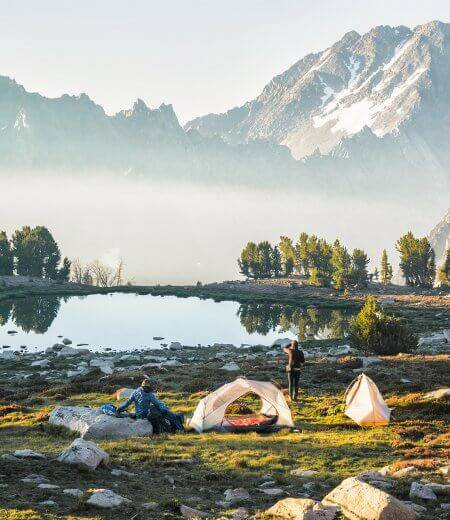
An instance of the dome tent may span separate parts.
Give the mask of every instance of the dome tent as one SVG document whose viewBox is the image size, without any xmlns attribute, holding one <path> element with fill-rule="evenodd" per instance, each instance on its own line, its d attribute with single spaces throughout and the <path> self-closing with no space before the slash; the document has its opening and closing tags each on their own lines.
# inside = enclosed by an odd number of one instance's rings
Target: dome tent
<svg viewBox="0 0 450 520">
<path fill-rule="evenodd" d="M 259 413 L 268 416 L 276 416 L 276 421 L 273 426 L 280 427 L 294 427 L 290 410 L 283 395 L 282 391 L 270 382 L 264 382 L 247 379 L 243 377 L 239 377 L 235 381 L 226 384 L 208 395 L 200 401 L 188 425 L 200 433 L 212 429 L 222 429 L 226 411 L 229 405 L 244 395 L 251 393 L 255 394 L 260 397 L 262 403 L 262 407 Z"/>
<path fill-rule="evenodd" d="M 345 399 L 346 403 L 345 415 L 346 415 L 358 424 L 362 426 L 370 425 L 375 426 L 388 424 L 390 420 L 391 411 L 385 402 L 375 383 L 362 372 L 347 390 Z"/>
</svg>

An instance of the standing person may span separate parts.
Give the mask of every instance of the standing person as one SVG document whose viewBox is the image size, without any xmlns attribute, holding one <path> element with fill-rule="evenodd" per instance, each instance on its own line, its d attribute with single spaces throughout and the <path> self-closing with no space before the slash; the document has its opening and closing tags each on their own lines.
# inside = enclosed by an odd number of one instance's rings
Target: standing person
<svg viewBox="0 0 450 520">
<path fill-rule="evenodd" d="M 304 354 L 299 348 L 297 340 L 293 340 L 290 345 L 283 348 L 283 351 L 287 354 L 288 358 L 288 362 L 286 367 L 288 382 L 289 395 L 292 401 L 297 401 L 298 397 L 298 393 L 299 383 L 301 368 L 305 361 Z"/>
</svg>

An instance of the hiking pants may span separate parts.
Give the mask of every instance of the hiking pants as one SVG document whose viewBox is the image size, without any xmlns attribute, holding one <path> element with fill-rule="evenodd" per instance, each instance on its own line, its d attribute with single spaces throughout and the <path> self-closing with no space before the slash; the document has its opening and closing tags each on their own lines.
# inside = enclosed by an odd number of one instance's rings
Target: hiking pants
<svg viewBox="0 0 450 520">
<path fill-rule="evenodd" d="M 287 371 L 288 383 L 289 395 L 292 400 L 297 400 L 298 394 L 300 374 L 300 370 L 297 370 L 294 369 Z"/>
</svg>

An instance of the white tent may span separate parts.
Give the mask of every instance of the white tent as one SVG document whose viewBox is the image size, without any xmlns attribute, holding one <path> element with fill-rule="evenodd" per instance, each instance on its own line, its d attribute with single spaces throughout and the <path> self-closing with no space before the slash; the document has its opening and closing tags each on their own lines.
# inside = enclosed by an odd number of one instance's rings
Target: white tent
<svg viewBox="0 0 450 520">
<path fill-rule="evenodd" d="M 275 426 L 293 427 L 294 425 L 289 407 L 287 404 L 282 392 L 273 383 L 250 380 L 239 376 L 235 381 L 224 385 L 201 400 L 198 405 L 188 425 L 193 428 L 199 433 L 204 431 L 221 427 L 227 409 L 229 405 L 241 397 L 249 393 L 253 393 L 259 396 L 262 402 L 261 414 L 278 417 Z"/>
<path fill-rule="evenodd" d="M 348 390 L 346 394 L 346 405 L 345 414 L 361 426 L 366 425 L 384 425 L 389 423 L 391 411 L 385 402 L 380 392 L 374 382 L 362 372 Z"/>
</svg>

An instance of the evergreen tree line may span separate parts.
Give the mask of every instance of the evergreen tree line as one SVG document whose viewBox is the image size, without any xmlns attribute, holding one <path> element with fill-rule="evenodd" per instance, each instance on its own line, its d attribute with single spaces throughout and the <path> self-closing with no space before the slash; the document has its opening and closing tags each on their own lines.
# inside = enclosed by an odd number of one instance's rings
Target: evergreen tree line
<svg viewBox="0 0 450 520">
<path fill-rule="evenodd" d="M 278 245 L 272 246 L 267 240 L 259 243 L 248 242 L 241 253 L 238 263 L 241 274 L 249 278 L 256 279 L 278 277 L 289 277 L 295 274 L 304 277 L 311 285 L 328 286 L 332 285 L 337 289 L 367 286 L 369 280 L 379 281 L 384 284 L 392 283 L 393 269 L 389 262 L 386 250 L 382 252 L 380 268 L 369 274 L 367 269 L 369 262 L 367 255 L 362 249 L 354 249 L 352 253 L 336 239 L 332 244 L 316 236 L 301 233 L 295 244 L 290 237 L 281 236 Z M 400 256 L 400 268 L 407 286 L 432 287 L 436 282 L 442 286 L 450 286 L 450 248 L 448 249 L 444 263 L 437 271 L 434 251 L 428 239 L 415 237 L 410 231 L 398 239 L 395 246 Z"/>
<path fill-rule="evenodd" d="M 37 226 L 33 228 L 29 226 L 24 226 L 23 228 L 15 231 L 10 240 L 8 238 L 6 232 L 0 230 L 0 275 L 13 275 L 13 274 L 67 281 L 70 275 L 71 265 L 70 261 L 66 256 L 62 259 L 59 247 L 53 236 L 47 228 L 43 226 Z"/>
<path fill-rule="evenodd" d="M 337 239 L 331 244 L 317 236 L 301 233 L 295 245 L 289 237 L 281 236 L 279 244 L 272 246 L 267 240 L 259 243 L 249 242 L 242 251 L 238 263 L 241 273 L 248 278 L 254 278 L 289 277 L 295 273 L 304 277 L 313 285 L 327 286 L 332 285 L 339 290 L 347 287 L 363 287 L 367 285 L 369 278 L 367 268 L 369 261 L 366 253 L 360 249 L 354 249 L 351 254 Z"/>
</svg>

